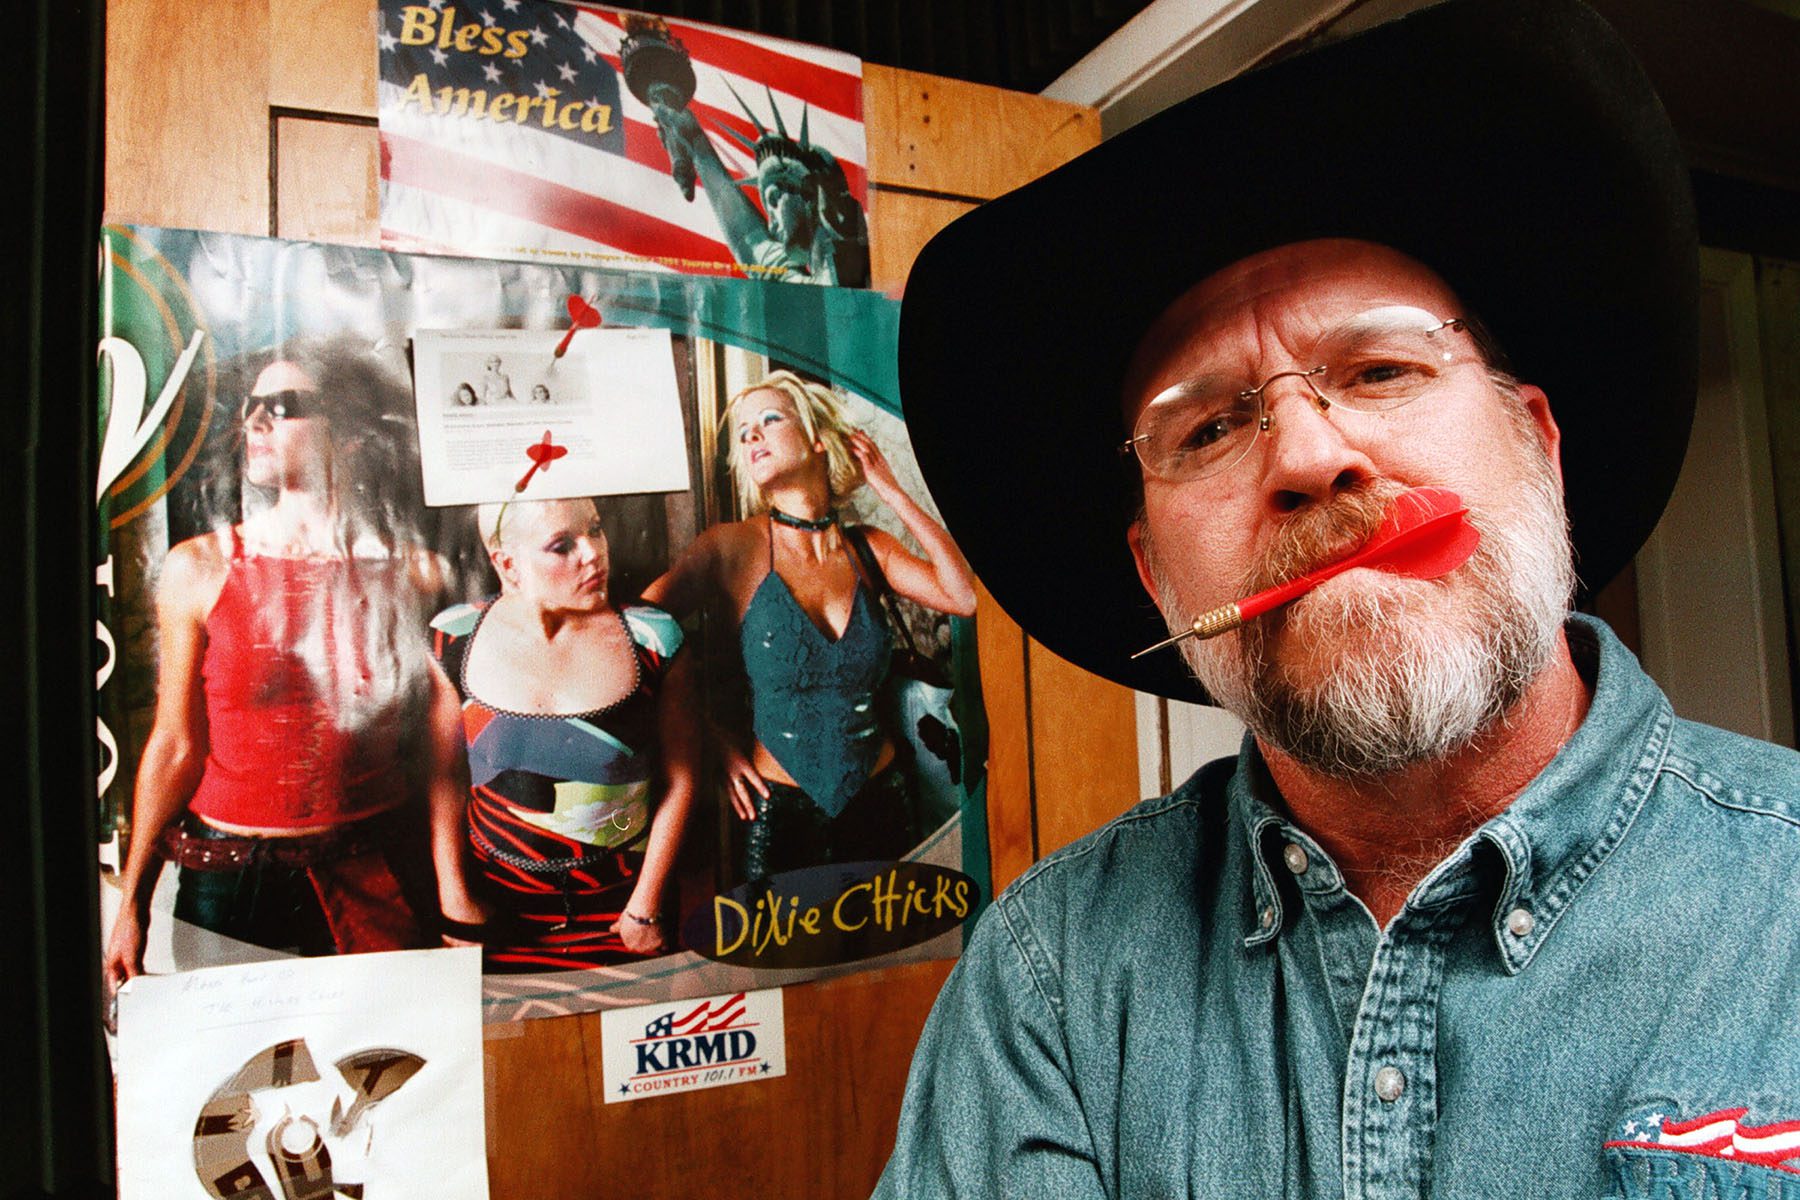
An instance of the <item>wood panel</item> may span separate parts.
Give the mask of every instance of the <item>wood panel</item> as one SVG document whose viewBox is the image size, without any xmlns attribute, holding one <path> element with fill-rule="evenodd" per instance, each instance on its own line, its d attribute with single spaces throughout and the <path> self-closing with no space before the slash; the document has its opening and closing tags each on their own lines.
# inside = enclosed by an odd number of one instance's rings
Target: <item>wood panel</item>
<svg viewBox="0 0 1800 1200">
<path fill-rule="evenodd" d="M 870 178 L 879 184 L 906 187 L 971 199 L 989 199 L 1023 184 L 1098 143 L 1101 132 L 1095 110 L 1020 93 L 869 64 L 865 69 L 865 103 Z"/>
<path fill-rule="evenodd" d="M 238 0 L 141 0 L 108 5 L 107 22 L 105 204 L 108 219 L 266 235 L 269 201 L 267 78 L 270 29 L 266 5 Z"/>
<path fill-rule="evenodd" d="M 1138 800 L 1135 693 L 1075 667 L 1034 641 L 1029 650 L 1033 779 L 1038 855 L 1050 853 L 1124 811 Z"/>
<path fill-rule="evenodd" d="M 1031 777 L 1030 712 L 1026 670 L 1027 640 L 1019 626 L 1005 614 L 984 587 L 979 589 L 977 616 L 979 668 L 989 729 L 987 807 L 991 884 L 995 895 L 1020 874 L 1037 858 Z"/>
<path fill-rule="evenodd" d="M 910 266 L 927 241 L 958 216 L 975 206 L 970 202 L 904 192 L 886 191 L 874 187 L 869 195 L 872 217 L 871 240 L 871 264 L 872 286 L 890 295 L 898 296 L 903 289 Z"/>
<path fill-rule="evenodd" d="M 379 241 L 379 137 L 376 129 L 370 126 L 283 116 L 275 122 L 277 231 L 279 237 L 374 247 Z"/>
<path fill-rule="evenodd" d="M 490 1195 L 496 1200 L 558 1196 L 602 1196 L 617 1190 L 619 1161 L 606 1159 L 598 1153 L 600 1137 L 593 1120 L 594 1097 L 590 1080 L 600 1077 L 598 1051 L 590 1056 L 584 1022 L 593 1022 L 593 1045 L 598 1046 L 598 1016 L 593 1015 L 524 1022 L 500 1036 L 490 1036 L 485 1045 Z M 642 1105 L 652 1109 L 659 1101 Z"/>
<path fill-rule="evenodd" d="M 786 989 L 788 1076 L 748 1085 L 608 1105 L 601 1091 L 599 1014 L 531 1022 L 487 1041 L 490 1187 L 495 1199 L 618 1194 L 704 1200 L 737 1196 L 861 1197 L 871 1190 L 890 1148 L 912 1050 L 950 962 L 913 964 Z"/>
<path fill-rule="evenodd" d="M 912 1049 L 950 964 L 934 962 L 853 976 L 786 990 L 789 1076 L 761 1084 L 676 1097 L 665 1118 L 674 1147 L 662 1178 L 634 1178 L 640 1195 L 711 1197 L 734 1196 L 859 1197 L 869 1194 L 890 1150 Z M 733 1148 L 747 1150 L 729 1174 L 697 1178 L 694 1164 L 720 1162 L 720 1130 L 742 1131 Z M 612 1148 L 623 1158 L 647 1136 L 643 1125 L 620 1123 L 610 1147 L 603 1134 L 602 1155 Z"/>
<path fill-rule="evenodd" d="M 375 48 L 377 13 L 374 0 L 267 0 L 274 37 L 271 49 L 269 103 L 275 106 L 375 118 L 377 66 Z"/>
</svg>

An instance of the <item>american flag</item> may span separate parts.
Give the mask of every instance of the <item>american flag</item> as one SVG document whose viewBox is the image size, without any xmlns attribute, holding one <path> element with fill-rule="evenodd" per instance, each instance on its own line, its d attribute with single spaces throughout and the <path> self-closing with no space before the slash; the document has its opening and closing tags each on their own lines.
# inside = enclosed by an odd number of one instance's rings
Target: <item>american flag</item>
<svg viewBox="0 0 1800 1200">
<path fill-rule="evenodd" d="M 731 997 L 722 999 L 715 1003 L 704 1001 L 680 1017 L 676 1016 L 673 1010 L 658 1016 L 645 1026 L 645 1039 L 655 1039 L 679 1035 L 688 1036 L 738 1027 L 746 1013 L 746 994 L 741 992 Z"/>
<path fill-rule="evenodd" d="M 619 74 L 624 10 L 523 0 L 380 0 L 381 245 L 399 251 L 504 257 L 550 257 L 579 264 L 712 273 L 734 272 L 733 255 L 703 190 L 684 200 L 649 109 L 633 95 Z M 835 156 L 858 203 L 866 207 L 867 183 L 860 59 L 828 49 L 701 24 L 670 20 L 665 24 L 691 56 L 697 86 L 689 106 L 734 178 L 754 177 L 755 156 L 747 147 L 765 129 L 807 130 L 809 140 Z"/>
<path fill-rule="evenodd" d="M 1742 1106 L 1717 1110 L 1682 1120 L 1657 1111 L 1626 1123 L 1621 1131 L 1624 1136 L 1607 1145 L 1669 1150 L 1796 1171 L 1790 1160 L 1800 1157 L 1800 1121 L 1791 1120 L 1759 1125 L 1744 1124 L 1741 1119 L 1750 1111 Z"/>
</svg>

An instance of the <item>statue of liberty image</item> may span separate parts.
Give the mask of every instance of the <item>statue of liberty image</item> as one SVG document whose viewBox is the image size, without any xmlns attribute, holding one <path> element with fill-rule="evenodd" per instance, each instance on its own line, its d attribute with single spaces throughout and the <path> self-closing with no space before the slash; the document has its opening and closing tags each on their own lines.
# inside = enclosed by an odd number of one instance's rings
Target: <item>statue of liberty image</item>
<svg viewBox="0 0 1800 1200">
<path fill-rule="evenodd" d="M 629 90 L 652 110 L 660 139 L 670 158 L 672 176 L 687 200 L 692 201 L 697 183 L 703 188 L 736 260 L 770 277 L 840 286 L 867 286 L 870 280 L 866 215 L 850 190 L 842 168 L 830 152 L 809 142 L 807 109 L 803 107 L 797 136 L 791 136 L 771 91 L 766 89 L 773 129 L 768 128 L 733 87 L 732 92 L 758 134 L 753 142 L 730 129 L 723 130 L 755 156 L 755 174 L 741 179 L 731 175 L 689 105 L 697 86 L 689 54 L 659 18 L 628 14 L 621 52 L 622 73 Z M 755 188 L 762 211 L 744 192 Z"/>
</svg>

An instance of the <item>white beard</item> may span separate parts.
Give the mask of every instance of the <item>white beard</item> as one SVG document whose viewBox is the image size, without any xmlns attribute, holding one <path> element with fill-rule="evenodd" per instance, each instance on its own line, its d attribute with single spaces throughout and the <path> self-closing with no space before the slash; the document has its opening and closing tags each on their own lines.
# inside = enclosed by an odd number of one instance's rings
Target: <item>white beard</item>
<svg viewBox="0 0 1800 1200">
<path fill-rule="evenodd" d="M 1263 739 L 1314 772 L 1337 779 L 1373 778 L 1450 754 L 1502 718 L 1547 664 L 1567 613 L 1575 579 L 1559 483 L 1546 457 L 1531 446 L 1536 468 L 1515 503 L 1499 514 L 1469 514 L 1483 539 L 1471 559 L 1443 580 L 1338 581 L 1223 638 L 1182 642 L 1183 656 L 1216 703 L 1237 715 Z M 1143 547 L 1172 633 L 1186 630 L 1192 623 L 1159 567 L 1147 536 Z M 1272 658 L 1277 640 L 1295 652 L 1329 664 L 1321 669 L 1293 671 Z M 1404 489 L 1388 480 L 1370 486 L 1367 499 L 1377 513 Z M 1272 583 L 1252 580 L 1245 595 Z"/>
</svg>

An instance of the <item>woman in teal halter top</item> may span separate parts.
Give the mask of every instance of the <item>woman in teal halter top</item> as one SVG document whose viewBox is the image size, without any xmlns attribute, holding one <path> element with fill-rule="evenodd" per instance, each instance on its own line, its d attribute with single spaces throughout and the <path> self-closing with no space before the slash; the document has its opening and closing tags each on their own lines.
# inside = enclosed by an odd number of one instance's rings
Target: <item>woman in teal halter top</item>
<svg viewBox="0 0 1800 1200">
<path fill-rule="evenodd" d="M 914 845 L 910 803 L 894 740 L 878 721 L 876 696 L 888 672 L 892 634 L 881 612 L 881 598 L 863 577 L 850 538 L 862 538 L 895 594 L 940 612 L 966 616 L 974 612 L 974 578 L 946 531 L 904 491 L 872 438 L 849 427 L 838 399 L 829 389 L 779 370 L 733 396 L 727 408 L 728 459 L 741 511 L 749 517 L 707 529 L 664 576 L 644 591 L 644 600 L 682 616 L 706 608 L 735 627 L 751 704 L 750 731 L 714 731 L 734 811 L 744 824 L 737 868 L 745 880 L 822 863 L 896 859 Z M 863 483 L 891 508 L 924 552 L 922 558 L 886 532 L 868 526 L 847 530 L 838 521 L 837 506 Z"/>
</svg>

